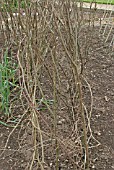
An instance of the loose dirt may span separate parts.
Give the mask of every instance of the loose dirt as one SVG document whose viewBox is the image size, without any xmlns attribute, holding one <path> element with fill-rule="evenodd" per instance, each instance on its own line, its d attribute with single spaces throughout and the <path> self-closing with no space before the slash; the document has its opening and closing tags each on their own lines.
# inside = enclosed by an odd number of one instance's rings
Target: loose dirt
<svg viewBox="0 0 114 170">
<path fill-rule="evenodd" d="M 97 170 L 113 170 L 114 168 L 114 108 L 114 53 L 112 47 L 112 45 L 110 44 L 114 31 L 112 28 L 112 32 L 107 42 L 105 42 L 106 37 L 104 34 L 104 38 L 98 34 L 100 27 L 94 27 L 94 29 L 92 28 L 92 42 L 88 42 L 88 49 L 87 54 L 84 59 L 85 63 L 84 70 L 84 75 L 89 84 L 90 84 L 93 96 L 93 109 L 91 119 L 91 127 L 92 133 L 96 140 L 90 142 L 90 146 L 94 147 L 90 149 L 91 153 L 90 152 L 91 165 L 90 169 Z M 18 126 L 11 134 L 13 128 L 0 125 L 0 170 L 28 170 L 28 166 L 30 162 L 32 154 L 33 148 L 32 149 L 33 141 L 31 131 L 31 127 L 29 121 L 29 116 L 23 121 L 22 125 Z M 45 160 L 50 168 L 50 170 L 54 170 L 53 158 L 54 156 L 52 153 L 53 148 L 49 147 L 51 141 L 45 141 L 46 151 L 47 156 Z M 60 170 L 74 169 L 65 155 L 66 154 L 64 150 L 64 155 L 61 156 Z M 90 91 L 87 90 L 84 84 L 84 93 L 83 97 L 88 109 L 90 108 Z M 68 121 L 67 125 L 63 126 L 58 119 L 59 123 L 58 127 L 61 132 L 63 137 L 67 134 L 67 130 L 69 130 L 70 123 Z M 15 111 L 17 116 L 22 115 L 23 110 L 17 108 Z M 37 162 L 34 162 L 33 170 L 40 170 L 36 168 Z M 0 120 L 4 120 L 1 112 Z M 101 34 L 104 30 L 104 27 L 101 28 Z M 67 144 L 70 145 L 71 141 L 69 140 Z M 42 80 L 46 84 L 47 80 Z M 8 142 L 6 148 L 5 147 L 7 140 Z M 66 115 L 62 115 L 63 119 Z M 106 32 L 106 36 L 109 31 Z M 90 31 L 91 29 L 84 32 Z M 48 89 L 51 87 L 49 85 Z M 8 136 L 10 137 L 8 141 Z M 98 146 L 96 145 L 101 144 Z M 64 119 L 67 120 L 67 118 Z M 47 167 L 44 168 L 47 169 Z"/>
</svg>

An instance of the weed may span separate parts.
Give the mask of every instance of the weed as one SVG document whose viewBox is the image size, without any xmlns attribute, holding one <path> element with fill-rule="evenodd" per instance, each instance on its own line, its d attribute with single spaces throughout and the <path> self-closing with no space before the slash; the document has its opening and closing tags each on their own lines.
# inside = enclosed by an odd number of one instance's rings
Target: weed
<svg viewBox="0 0 114 170">
<path fill-rule="evenodd" d="M 43 99 L 37 100 L 36 99 L 38 106 L 37 110 L 46 110 L 47 109 L 46 105 L 53 105 L 54 104 L 54 100 L 48 100 L 41 98 Z"/>
</svg>

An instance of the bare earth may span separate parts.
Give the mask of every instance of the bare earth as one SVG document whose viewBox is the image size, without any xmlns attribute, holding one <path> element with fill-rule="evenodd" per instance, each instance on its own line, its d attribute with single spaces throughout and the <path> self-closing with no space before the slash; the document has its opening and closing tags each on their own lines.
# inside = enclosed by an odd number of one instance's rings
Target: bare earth
<svg viewBox="0 0 114 170">
<path fill-rule="evenodd" d="M 84 72 L 86 78 L 91 87 L 93 95 L 93 108 L 91 120 L 91 126 L 92 132 L 94 137 L 99 141 L 100 145 L 96 146 L 98 143 L 94 143 L 95 147 L 91 149 L 90 158 L 92 160 L 90 169 L 97 170 L 114 170 L 114 52 L 110 43 L 112 36 L 114 33 L 114 27 L 108 42 L 104 43 L 105 39 L 98 35 L 99 28 L 95 27 L 92 33 L 93 40 L 92 38 L 92 48 L 90 43 L 88 48 L 87 61 L 85 65 Z M 7 127 L 0 124 L 0 170 L 28 170 L 27 165 L 31 162 L 29 162 L 32 154 L 30 149 L 29 149 L 32 145 L 32 135 L 29 130 L 28 122 L 25 121 L 26 126 L 21 127 L 19 126 L 11 135 L 8 144 L 4 151 L 4 149 L 8 136 L 13 128 Z M 85 102 L 89 109 L 90 103 L 90 95 L 89 91 L 84 88 L 84 94 Z M 60 165 L 60 170 L 65 170 L 70 169 L 68 170 L 74 169 L 69 165 L 62 167 L 62 162 L 60 162 L 61 166 Z M 54 167 L 50 164 L 52 160 L 51 161 L 47 156 L 46 161 L 50 167 L 50 170 L 54 170 Z M 20 109 L 16 115 L 21 114 L 22 110 Z M 39 170 L 34 166 L 32 170 Z M 0 119 L 3 120 L 2 113 Z M 61 127 L 61 132 L 65 135 Z M 49 147 L 49 153 L 52 151 Z M 90 144 L 93 143 L 91 140 Z M 2 44 L 0 41 L 0 45 Z"/>
</svg>

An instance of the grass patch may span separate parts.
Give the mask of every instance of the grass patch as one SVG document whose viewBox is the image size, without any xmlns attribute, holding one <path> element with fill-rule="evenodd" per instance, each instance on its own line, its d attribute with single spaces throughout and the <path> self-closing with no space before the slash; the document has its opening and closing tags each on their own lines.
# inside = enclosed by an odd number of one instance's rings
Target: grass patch
<svg viewBox="0 0 114 170">
<path fill-rule="evenodd" d="M 19 1 L 15 0 L 11 0 L 9 1 L 2 2 L 1 9 L 2 7 L 2 11 L 13 11 L 14 12 L 19 8 L 25 9 L 26 7 L 30 5 L 30 1 L 25 2 L 27 1 L 23 0 L 21 0 L 19 4 Z"/>
<path fill-rule="evenodd" d="M 0 110 L 8 116 L 9 114 L 9 99 L 11 92 L 10 88 L 11 86 L 15 86 L 15 83 L 14 78 L 15 72 L 16 70 L 12 68 L 11 64 L 12 66 L 12 64 L 8 55 L 8 49 L 7 49 L 4 55 L 4 57 L 2 63 L 0 63 Z"/>
<path fill-rule="evenodd" d="M 87 3 L 92 2 L 97 2 L 99 4 L 109 4 L 114 5 L 114 0 L 109 1 L 107 0 L 95 0 L 97 1 L 89 0 L 84 0 L 84 2 L 89 2 Z"/>
</svg>

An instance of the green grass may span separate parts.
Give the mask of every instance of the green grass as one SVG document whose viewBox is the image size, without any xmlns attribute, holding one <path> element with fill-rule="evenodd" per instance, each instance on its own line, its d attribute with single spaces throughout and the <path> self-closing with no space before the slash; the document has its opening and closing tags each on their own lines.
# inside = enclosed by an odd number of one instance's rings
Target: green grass
<svg viewBox="0 0 114 170">
<path fill-rule="evenodd" d="M 84 0 L 84 2 L 97 2 L 99 4 L 110 4 L 114 5 L 114 0 L 108 0 L 110 1 L 106 0 Z"/>
<path fill-rule="evenodd" d="M 0 7 L 2 10 L 2 11 L 6 11 L 10 12 L 11 11 L 15 12 L 18 8 L 19 7 L 19 3 L 18 0 L 8 0 L 10 1 L 7 0 L 1 4 L 3 5 L 1 6 Z M 24 8 L 23 9 L 30 5 L 30 1 L 28 0 L 27 2 L 27 4 L 25 0 L 21 0 L 20 3 L 20 8 Z"/>
<path fill-rule="evenodd" d="M 12 67 L 11 58 L 10 60 L 11 56 L 8 56 L 8 49 L 7 49 L 4 55 L 4 57 L 2 63 L 0 63 L 0 110 L 8 116 L 9 114 L 9 99 L 11 92 L 10 88 L 11 86 L 15 86 L 14 75 L 15 75 L 15 71 L 17 71 Z"/>
</svg>

